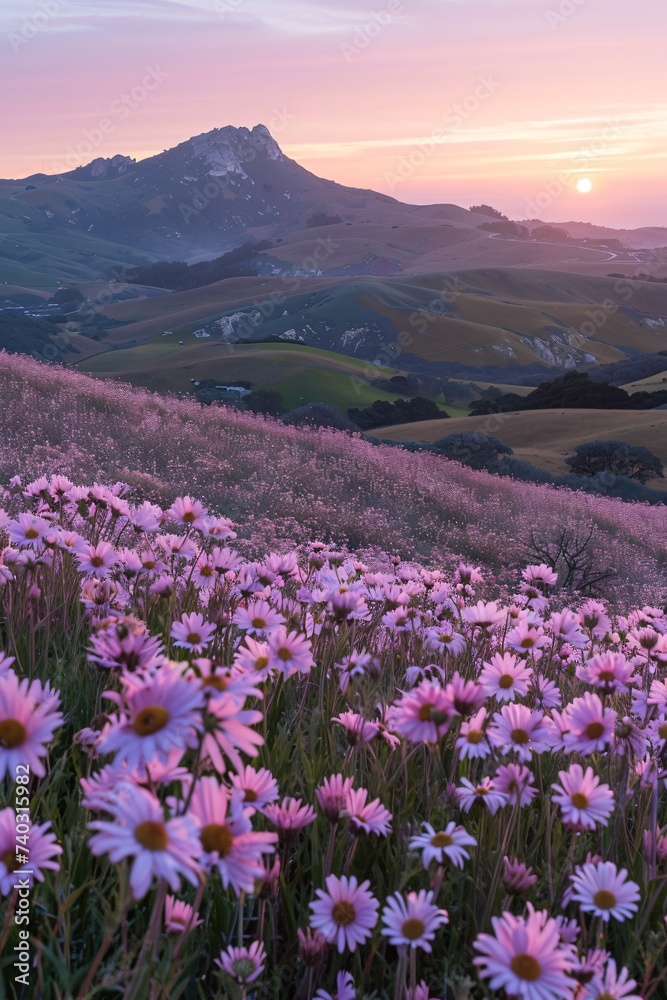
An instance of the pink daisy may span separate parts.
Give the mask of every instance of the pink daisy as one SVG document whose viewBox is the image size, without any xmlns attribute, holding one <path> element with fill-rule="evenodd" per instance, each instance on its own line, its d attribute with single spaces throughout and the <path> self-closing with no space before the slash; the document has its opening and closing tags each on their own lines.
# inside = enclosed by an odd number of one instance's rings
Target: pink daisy
<svg viewBox="0 0 667 1000">
<path fill-rule="evenodd" d="M 451 821 L 447 825 L 444 830 L 437 831 L 428 823 L 422 823 L 423 833 L 412 837 L 409 842 L 409 849 L 415 851 L 422 851 L 422 864 L 426 870 L 433 861 L 441 865 L 449 862 L 457 867 L 463 868 L 464 862 L 471 857 L 465 848 L 477 846 L 477 841 L 466 832 L 464 828 Z"/>
<path fill-rule="evenodd" d="M 232 786 L 240 793 L 241 799 L 246 807 L 261 811 L 265 806 L 276 801 L 279 796 L 279 790 L 278 783 L 269 770 L 263 769 L 256 770 L 249 765 L 236 774 L 231 775 Z"/>
<path fill-rule="evenodd" d="M 43 518 L 25 513 L 20 513 L 16 520 L 11 522 L 8 529 L 9 537 L 12 544 L 21 548 L 30 547 L 37 551 L 42 551 L 44 539 L 53 529 L 53 525 Z"/>
<path fill-rule="evenodd" d="M 233 622 L 241 629 L 251 634 L 269 634 L 285 623 L 285 618 L 265 601 L 259 600 L 249 602 L 245 608 L 239 608 L 234 615 Z"/>
<path fill-rule="evenodd" d="M 315 794 L 324 816 L 332 823 L 337 823 L 346 805 L 348 795 L 354 784 L 354 780 L 349 777 L 343 777 L 340 773 L 324 779 L 322 785 L 315 790 Z"/>
<path fill-rule="evenodd" d="M 203 923 L 195 912 L 193 906 L 184 901 L 179 900 L 175 897 L 168 894 L 165 899 L 164 925 L 167 933 L 177 933 L 190 932 Z"/>
<path fill-rule="evenodd" d="M 533 869 L 515 859 L 510 860 L 506 855 L 503 860 L 504 864 L 503 879 L 503 885 L 506 891 L 511 895 L 522 895 L 538 881 L 538 877 L 533 874 Z"/>
<path fill-rule="evenodd" d="M 524 705 L 516 703 L 504 706 L 493 718 L 493 723 L 489 730 L 489 738 L 494 745 L 500 748 L 503 753 L 515 752 L 520 761 L 529 761 L 533 753 L 540 754 L 549 749 L 550 745 L 543 722 L 544 714 L 540 711 L 534 712 Z"/>
<path fill-rule="evenodd" d="M 599 824 L 606 826 L 610 815 L 614 808 L 614 795 L 608 785 L 602 784 L 591 767 L 587 767 L 585 773 L 579 764 L 572 764 L 568 772 L 559 771 L 560 784 L 553 784 L 553 800 L 559 805 L 564 823 L 578 830 L 593 829 Z"/>
<path fill-rule="evenodd" d="M 266 955 L 263 943 L 255 941 L 248 947 L 235 947 L 231 946 L 225 951 L 221 951 L 219 959 L 214 960 L 216 964 L 241 985 L 247 985 L 257 980 L 264 970 L 266 959 Z"/>
<path fill-rule="evenodd" d="M 20 681 L 11 668 L 0 673 L 0 781 L 8 774 L 14 779 L 18 765 L 28 766 L 33 774 L 43 778 L 45 771 L 43 760 L 47 754 L 47 747 L 62 722 L 62 714 L 57 709 L 59 701 L 56 697 L 52 705 L 41 702 L 41 684 L 37 681 L 30 682 L 26 677 Z"/>
<path fill-rule="evenodd" d="M 505 794 L 509 805 L 514 805 L 518 802 L 521 808 L 527 806 L 538 793 L 537 789 L 533 787 L 535 779 L 533 773 L 525 765 L 514 763 L 509 763 L 498 768 L 493 778 L 493 782 L 496 790 Z"/>
<path fill-rule="evenodd" d="M 485 807 L 491 815 L 495 815 L 498 810 L 506 805 L 508 801 L 508 796 L 496 789 L 494 782 L 487 776 L 475 786 L 466 778 L 461 778 L 461 784 L 456 790 L 461 809 L 468 814 L 475 805 Z"/>
<path fill-rule="evenodd" d="M 349 817 L 351 832 L 356 835 L 363 833 L 368 834 L 373 833 L 380 836 L 387 836 L 391 829 L 392 814 L 381 804 L 379 797 L 367 804 L 368 791 L 364 788 L 355 790 L 351 789 L 347 791 L 344 813 Z"/>
<path fill-rule="evenodd" d="M 392 706 L 390 720 L 391 729 L 400 736 L 412 742 L 437 743 L 448 730 L 455 712 L 454 707 L 446 690 L 426 679 L 411 691 L 405 694 Z"/>
<path fill-rule="evenodd" d="M 495 991 L 504 989 L 507 995 L 524 1000 L 570 1000 L 577 985 L 570 975 L 572 961 L 571 952 L 561 946 L 558 924 L 543 911 L 536 913 L 530 904 L 527 918 L 517 917 L 506 911 L 501 917 L 492 917 L 493 934 L 479 934 L 474 944 L 475 949 L 482 954 L 473 960 L 482 978 L 490 980 L 490 988 Z"/>
<path fill-rule="evenodd" d="M 285 679 L 295 673 L 308 674 L 314 665 L 311 649 L 311 643 L 306 637 L 295 632 L 288 633 L 286 629 L 281 626 L 272 633 L 269 640 L 269 647 L 270 667 L 279 669 Z"/>
<path fill-rule="evenodd" d="M 202 757 L 210 760 L 215 770 L 222 775 L 227 769 L 226 759 L 230 761 L 237 772 L 241 771 L 245 765 L 239 754 L 243 753 L 250 757 L 255 757 L 264 743 L 263 736 L 250 727 L 262 721 L 263 715 L 259 710 L 241 708 L 236 697 L 223 692 L 220 696 L 208 699 L 206 713 L 206 729 L 202 747 Z"/>
<path fill-rule="evenodd" d="M 81 551 L 76 556 L 80 572 L 100 578 L 107 576 L 109 572 L 118 561 L 117 553 L 109 543 L 102 541 L 95 545 L 88 545 Z"/>
<path fill-rule="evenodd" d="M 184 526 L 191 528 L 204 528 L 207 511 L 199 501 L 192 499 L 188 496 L 177 498 L 172 505 L 166 512 L 166 516 L 170 519 Z"/>
<path fill-rule="evenodd" d="M 307 804 L 303 804 L 302 800 L 290 797 L 285 797 L 280 804 L 270 804 L 265 807 L 264 814 L 277 828 L 282 836 L 289 839 L 302 829 L 314 822 L 316 818 L 316 814 L 313 808 Z"/>
<path fill-rule="evenodd" d="M 331 874 L 325 881 L 326 891 L 321 889 L 316 890 L 317 900 L 310 903 L 311 912 L 310 925 L 314 930 L 319 930 L 329 943 L 336 944 L 338 952 L 342 953 L 346 948 L 353 952 L 371 936 L 377 920 L 378 902 L 369 890 L 370 882 L 365 881 L 359 885 L 355 876 L 339 878 Z"/>
<path fill-rule="evenodd" d="M 502 702 L 525 696 L 528 692 L 529 684 L 533 671 L 514 655 L 509 653 L 495 653 L 485 665 L 478 678 L 478 682 L 482 685 L 487 695 L 492 695 Z"/>
<path fill-rule="evenodd" d="M 128 799 L 120 798 L 107 809 L 113 816 L 113 821 L 95 821 L 88 825 L 97 832 L 90 839 L 90 851 L 97 856 L 107 853 L 112 863 L 116 864 L 126 858 L 133 858 L 130 875 L 130 885 L 135 899 L 142 899 L 149 890 L 154 877 L 166 880 L 174 892 L 180 890 L 181 876 L 194 885 L 198 882 L 200 869 L 197 860 L 200 849 L 196 825 L 191 818 L 184 816 L 165 821 L 162 805 L 156 797 L 139 786 Z"/>
<path fill-rule="evenodd" d="M 269 648 L 267 643 L 259 642 L 247 634 L 243 643 L 238 649 L 233 663 L 238 669 L 255 675 L 257 681 L 264 681 L 272 671 L 270 664 Z"/>
<path fill-rule="evenodd" d="M 356 1000 L 357 993 L 352 975 L 344 970 L 337 973 L 336 982 L 336 991 L 333 995 L 323 989 L 318 989 L 314 995 L 314 1000 Z"/>
<path fill-rule="evenodd" d="M 201 613 L 183 614 L 182 620 L 173 622 L 170 633 L 175 647 L 184 648 L 199 654 L 209 645 L 216 630 L 216 626 L 205 622 Z"/>
<path fill-rule="evenodd" d="M 613 709 L 604 708 L 598 695 L 587 692 L 582 697 L 576 698 L 568 705 L 563 714 L 568 730 L 562 735 L 566 750 L 575 751 L 581 754 L 588 754 L 605 749 L 612 737 L 617 714 Z"/>
<path fill-rule="evenodd" d="M 486 708 L 482 708 L 468 721 L 462 721 L 456 744 L 461 759 L 467 759 L 484 758 L 492 752 L 484 730 L 487 713 Z"/>
<path fill-rule="evenodd" d="M 584 1000 L 642 1000 L 642 996 L 632 991 L 639 985 L 634 979 L 630 978 L 628 969 L 624 966 L 618 972 L 616 962 L 613 958 L 609 958 L 606 969 L 595 974 L 593 980 L 586 984 Z"/>
<path fill-rule="evenodd" d="M 635 667 L 632 661 L 628 661 L 623 654 L 608 650 L 589 659 L 584 666 L 579 666 L 576 671 L 577 678 L 606 693 L 619 692 L 627 693 L 629 685 L 633 684 L 636 678 Z"/>
<path fill-rule="evenodd" d="M 439 908 L 433 903 L 433 891 L 420 890 L 419 892 L 409 892 L 406 897 L 397 892 L 388 898 L 382 913 L 383 928 L 381 933 L 389 939 L 390 943 L 396 946 L 408 946 L 413 949 L 421 948 L 429 953 L 432 949 L 431 944 L 438 929 L 449 922 L 447 911 Z"/>
<path fill-rule="evenodd" d="M 24 885 L 32 887 L 35 881 L 44 882 L 44 870 L 58 870 L 58 862 L 53 859 L 62 854 L 62 847 L 57 843 L 49 822 L 39 825 L 34 825 L 27 812 L 24 814 L 10 806 L 0 811 L 0 892 L 4 897 L 11 893 L 18 877 Z M 22 848 L 16 836 L 26 837 L 26 851 L 30 859 L 22 863 L 17 862 L 17 854 Z M 17 828 L 18 824 L 26 824 L 29 828 L 27 834 L 19 834 Z M 29 873 L 25 874 L 26 868 Z"/>
<path fill-rule="evenodd" d="M 253 831 L 251 822 L 240 804 L 224 786 L 219 785 L 216 777 L 202 777 L 197 781 L 190 803 L 189 812 L 198 824 L 201 847 L 201 863 L 204 870 L 218 869 L 224 889 L 230 887 L 238 897 L 242 891 L 253 893 L 255 880 L 263 875 L 262 855 L 274 853 L 277 837 L 275 833 Z"/>
<path fill-rule="evenodd" d="M 126 763 L 131 769 L 148 763 L 156 757 L 164 760 L 170 751 L 194 745 L 197 732 L 203 728 L 202 711 L 204 698 L 199 686 L 182 678 L 176 670 L 162 668 L 154 675 L 127 675 L 122 679 L 125 689 L 122 696 L 108 691 L 105 696 L 120 705 L 121 712 L 105 726 L 98 747 L 100 753 L 115 753 L 115 765 Z"/>
<path fill-rule="evenodd" d="M 351 711 L 347 711 L 332 719 L 332 721 L 341 724 L 346 730 L 348 741 L 353 746 L 359 743 L 365 743 L 370 742 L 380 734 L 380 726 L 375 723 L 367 721 L 364 717 L 357 713 Z"/>
<path fill-rule="evenodd" d="M 626 880 L 627 870 L 623 868 L 619 873 L 614 862 L 585 863 L 577 868 L 570 878 L 573 884 L 571 899 L 579 903 L 583 911 L 592 913 L 602 918 L 606 924 L 611 918 L 621 921 L 628 919 L 637 911 L 640 896 L 638 884 L 630 880 Z"/>
<path fill-rule="evenodd" d="M 478 601 L 476 605 L 464 608 L 462 614 L 465 621 L 473 627 L 476 627 L 488 632 L 496 625 L 505 620 L 506 613 L 503 609 L 499 608 L 497 602 L 492 602 L 486 603 L 482 601 Z"/>
</svg>

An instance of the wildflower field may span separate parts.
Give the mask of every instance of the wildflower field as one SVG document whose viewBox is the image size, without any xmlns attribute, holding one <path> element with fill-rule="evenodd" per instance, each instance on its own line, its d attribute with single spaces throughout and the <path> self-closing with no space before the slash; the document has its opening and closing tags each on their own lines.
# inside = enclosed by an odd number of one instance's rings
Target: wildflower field
<svg viewBox="0 0 667 1000">
<path fill-rule="evenodd" d="M 663 606 L 621 607 L 591 598 L 565 598 L 547 564 L 525 565 L 510 586 L 500 589 L 489 572 L 461 561 L 451 573 L 396 557 L 374 565 L 319 539 L 249 557 L 239 551 L 236 524 L 187 494 L 162 507 L 124 483 L 79 485 L 58 474 L 7 482 L 1 500 L 0 817 L 0 968 L 7 997 L 194 998 L 447 1000 L 466 997 L 519 997 L 528 1000 L 627 1000 L 666 996 L 667 819 L 664 759 L 667 738 L 667 619 Z"/>
<path fill-rule="evenodd" d="M 666 996 L 667 815 L 662 758 L 667 738 L 665 510 L 500 479 L 424 454 L 410 454 L 345 434 L 293 428 L 242 413 L 156 395 L 1 353 L 0 560 L 0 968 L 6 997 L 192 998 L 457 1000 L 466 997 L 599 1000 Z M 564 591 L 562 575 L 529 556 L 529 537 L 590 531 L 598 567 L 610 568 L 595 597 Z"/>
</svg>

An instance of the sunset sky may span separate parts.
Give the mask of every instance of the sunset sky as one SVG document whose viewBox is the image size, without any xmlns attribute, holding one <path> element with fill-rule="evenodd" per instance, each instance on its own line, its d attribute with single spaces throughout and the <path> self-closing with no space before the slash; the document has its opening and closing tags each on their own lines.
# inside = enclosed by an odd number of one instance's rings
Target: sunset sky
<svg viewBox="0 0 667 1000">
<path fill-rule="evenodd" d="M 4 102 L 0 177 L 22 177 L 39 171 L 56 172 L 66 155 L 80 162 L 121 152 L 140 159 L 216 126 L 267 124 L 286 153 L 317 174 L 351 185 L 374 188 L 409 202 L 491 203 L 516 219 L 538 215 L 549 221 L 578 219 L 620 226 L 667 225 L 667 61 L 664 56 L 667 8 L 662 0 L 181 0 L 2 0 L 0 8 L 0 85 Z M 106 117 L 113 125 L 90 152 L 87 140 Z M 594 182 L 590 195 L 578 194 L 575 181 L 585 176 Z M 143 82 L 151 70 L 157 81 L 145 90 Z"/>
</svg>

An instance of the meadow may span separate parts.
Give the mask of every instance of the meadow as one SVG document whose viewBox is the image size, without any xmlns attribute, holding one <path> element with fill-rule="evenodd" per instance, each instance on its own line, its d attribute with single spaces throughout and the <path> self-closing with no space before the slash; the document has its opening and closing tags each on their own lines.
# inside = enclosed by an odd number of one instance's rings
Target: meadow
<svg viewBox="0 0 667 1000">
<path fill-rule="evenodd" d="M 0 355 L 3 394 L 0 514 L 0 763 L 3 785 L 0 819 L 0 965 L 6 997 L 263 1000 L 445 1000 L 504 996 L 535 1000 L 648 1000 L 665 994 L 667 843 L 664 762 L 667 729 L 664 511 L 493 478 L 428 455 L 405 453 L 343 434 L 299 430 L 235 411 L 150 394 L 14 356 Z M 622 571 L 601 581 L 602 597 L 565 589 L 562 570 L 527 558 L 526 537 L 567 527 L 594 532 L 596 559 Z"/>
<path fill-rule="evenodd" d="M 2 494 L 0 741 L 3 805 L 0 815 L 1 964 L 6 996 L 75 997 L 366 1000 L 441 1000 L 506 996 L 537 1000 L 643 1000 L 664 995 L 667 966 L 664 755 L 667 738 L 667 616 L 658 606 L 613 611 L 604 602 L 564 595 L 548 565 L 529 565 L 503 590 L 473 564 L 460 563 L 451 574 L 396 558 L 384 566 L 315 539 L 294 549 L 240 555 L 235 523 L 186 494 L 164 509 L 125 483 L 77 485 L 62 474 L 29 481 L 14 476 Z"/>
</svg>

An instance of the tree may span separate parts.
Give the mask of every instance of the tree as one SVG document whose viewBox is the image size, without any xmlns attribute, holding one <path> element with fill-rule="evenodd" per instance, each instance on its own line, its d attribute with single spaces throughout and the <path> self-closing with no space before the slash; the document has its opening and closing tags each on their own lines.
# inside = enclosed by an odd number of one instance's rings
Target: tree
<svg viewBox="0 0 667 1000">
<path fill-rule="evenodd" d="M 664 478 L 664 471 L 662 463 L 659 458 L 644 446 L 634 446 L 621 441 L 588 442 L 577 447 L 573 456 L 567 458 L 567 465 L 577 474 L 591 477 L 601 473 L 610 473 L 616 476 L 623 476 L 640 483 L 644 484 L 652 477 Z"/>
<path fill-rule="evenodd" d="M 512 236 L 518 238 L 525 239 L 530 236 L 530 232 L 528 228 L 512 221 L 500 220 L 493 222 L 484 223 L 477 227 L 481 230 Z"/>
<path fill-rule="evenodd" d="M 501 458 L 505 455 L 513 455 L 512 449 L 496 437 L 472 432 L 461 432 L 442 438 L 428 446 L 428 450 L 454 461 L 458 462 L 474 469 L 492 471 L 498 467 Z"/>
<path fill-rule="evenodd" d="M 57 289 L 53 296 L 51 301 L 59 305 L 72 304 L 80 304 L 85 301 L 85 297 L 78 287 L 69 286 Z"/>
<path fill-rule="evenodd" d="M 435 419 L 443 419 L 449 417 L 445 411 L 441 411 L 434 401 L 418 396 L 408 399 L 398 399 L 394 402 L 382 400 L 376 400 L 371 406 L 363 408 L 349 408 L 348 416 L 361 430 L 368 430 L 389 425 Z"/>
<path fill-rule="evenodd" d="M 331 225 L 340 224 L 344 221 L 339 215 L 331 215 L 324 211 L 317 211 L 307 219 L 307 228 L 314 228 L 323 227 Z"/>
<path fill-rule="evenodd" d="M 359 428 L 335 406 L 319 402 L 310 402 L 289 412 L 282 418 L 287 425 L 327 427 L 343 431 L 359 432 Z"/>
<path fill-rule="evenodd" d="M 556 242 L 566 242 L 570 241 L 570 236 L 566 229 L 558 227 L 554 227 L 547 225 L 543 225 L 533 229 L 531 233 L 531 238 L 541 241 Z"/>
<path fill-rule="evenodd" d="M 470 211 L 479 214 L 486 215 L 499 220 L 508 221 L 508 217 L 504 215 L 499 211 L 491 206 L 485 204 L 470 206 Z"/>
<path fill-rule="evenodd" d="M 280 392 L 268 389 L 259 389 L 252 392 L 250 396 L 246 397 L 244 401 L 247 408 L 253 413 L 274 416 L 279 416 L 285 412 L 283 402 L 283 398 Z"/>
<path fill-rule="evenodd" d="M 533 561 L 546 564 L 558 574 L 558 586 L 566 590 L 587 594 L 596 594 L 604 590 L 602 585 L 615 575 L 613 570 L 599 564 L 595 539 L 597 529 L 596 525 L 592 524 L 587 527 L 583 525 L 555 528 L 548 534 L 531 533 L 527 548 L 529 558 Z"/>
</svg>

